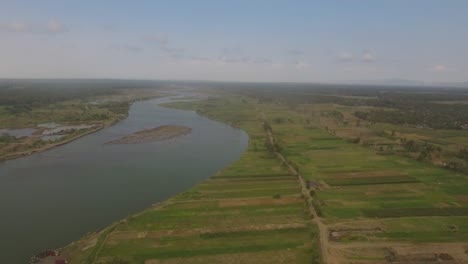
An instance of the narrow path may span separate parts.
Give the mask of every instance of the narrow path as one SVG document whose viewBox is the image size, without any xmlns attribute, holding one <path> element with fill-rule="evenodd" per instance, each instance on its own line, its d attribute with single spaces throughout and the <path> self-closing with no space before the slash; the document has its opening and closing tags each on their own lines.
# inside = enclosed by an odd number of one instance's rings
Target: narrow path
<svg viewBox="0 0 468 264">
<path fill-rule="evenodd" d="M 321 220 L 312 204 L 313 197 L 311 196 L 309 191 L 307 188 L 306 183 L 303 176 L 298 172 L 276 148 L 275 140 L 271 129 L 264 126 L 266 131 L 268 135 L 269 141 L 272 147 L 274 152 L 279 159 L 287 166 L 291 174 L 297 176 L 301 186 L 301 191 L 308 205 L 309 210 L 313 217 L 313 222 L 318 225 L 319 231 L 319 239 L 321 255 L 322 263 L 326 263 L 330 264 L 337 263 L 331 260 L 330 254 L 328 254 L 329 243 L 328 234 L 328 229 L 326 225 Z"/>
</svg>

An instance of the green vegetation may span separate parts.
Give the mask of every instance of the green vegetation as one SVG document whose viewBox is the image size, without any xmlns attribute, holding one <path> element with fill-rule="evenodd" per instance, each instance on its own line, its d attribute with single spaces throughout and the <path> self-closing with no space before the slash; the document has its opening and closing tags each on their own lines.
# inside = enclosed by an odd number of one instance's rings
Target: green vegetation
<svg viewBox="0 0 468 264">
<path fill-rule="evenodd" d="M 69 258 L 72 263 L 87 263 L 82 259 L 88 259 L 99 247 L 95 263 L 114 263 L 117 259 L 126 263 L 230 263 L 237 258 L 243 263 L 319 263 L 317 228 L 312 223 L 303 199 L 300 195 L 300 186 L 295 177 L 289 174 L 286 168 L 269 149 L 267 135 L 263 129 L 260 117 L 255 114 L 252 103 L 238 97 L 230 97 L 223 100 L 211 100 L 200 102 L 172 103 L 172 107 L 197 110 L 212 118 L 228 123 L 234 123 L 249 133 L 250 140 L 248 149 L 240 159 L 211 178 L 189 190 L 180 194 L 157 206 L 118 223 L 109 234 L 105 232 L 84 239 L 64 249 L 63 254 Z M 88 241 L 96 238 L 100 238 L 94 247 L 82 251 Z M 230 112 L 230 108 L 239 110 Z M 81 248 L 76 244 L 83 244 Z"/>
<path fill-rule="evenodd" d="M 395 241 L 382 247 L 398 246 L 399 241 L 409 241 L 422 243 L 451 242 L 462 249 L 468 229 L 459 221 L 468 221 L 467 209 L 468 203 L 468 178 L 466 174 L 441 168 L 439 166 L 465 171 L 466 165 L 459 161 L 457 169 L 452 165 L 455 157 L 460 161 L 465 158 L 463 139 L 467 136 L 467 132 L 448 125 L 441 131 L 420 127 L 404 126 L 398 123 L 377 124 L 363 118 L 357 118 L 354 114 L 357 109 L 375 108 L 378 104 L 374 100 L 392 99 L 397 100 L 385 106 L 411 112 L 401 106 L 403 102 L 402 95 L 365 100 L 346 97 L 336 100 L 329 104 L 331 100 L 310 104 L 304 99 L 316 96 L 304 94 L 297 95 L 294 90 L 285 90 L 275 93 L 257 93 L 251 89 L 247 91 L 239 90 L 259 100 L 257 106 L 264 114 L 275 135 L 280 150 L 312 184 L 314 192 L 312 205 L 331 230 L 338 230 L 338 242 L 363 241 Z M 405 220 L 414 221 L 413 217 L 417 217 L 420 225 L 434 225 L 446 227 L 432 230 L 428 227 L 422 232 L 420 227 L 413 229 L 405 229 Z M 366 260 L 379 249 L 364 251 L 361 256 L 352 255 L 352 259 Z M 382 219 L 392 219 L 400 218 L 399 225 L 384 225 Z M 345 253 L 332 245 L 330 248 L 335 254 L 349 256 Z M 466 118 L 467 114 L 453 116 L 457 118 Z M 418 248 L 426 248 L 423 244 L 419 244 Z M 451 161 L 444 164 L 443 159 Z M 440 248 L 450 247 L 442 244 Z M 396 111 L 390 109 L 378 111 Z M 427 119 L 423 122 L 433 122 Z M 352 244 L 346 247 L 352 248 Z"/>
<path fill-rule="evenodd" d="M 130 105 L 133 101 L 157 96 L 162 86 L 158 83 L 153 83 L 153 89 L 147 89 L 150 83 L 146 82 L 118 81 L 82 81 L 78 82 L 72 81 L 48 80 L 41 81 L 37 80 L 0 80 L 0 129 L 14 129 L 29 128 L 35 130 L 32 135 L 20 138 L 4 134 L 0 135 L 0 159 L 14 158 L 50 148 L 112 124 L 126 117 Z M 41 134 L 46 128 L 38 126 L 47 123 L 54 123 L 62 125 L 74 126 L 85 125 L 90 127 L 83 129 L 71 129 L 58 133 L 65 136 L 53 142 L 41 139 Z"/>
<path fill-rule="evenodd" d="M 327 179 L 327 184 L 334 186 L 360 185 L 370 185 L 381 184 L 414 183 L 421 182 L 415 178 L 404 176 L 382 176 L 380 177 L 367 177 L 345 178 L 335 178 Z"/>
<path fill-rule="evenodd" d="M 8 144 L 9 143 L 13 143 L 17 142 L 17 138 L 8 134 L 4 133 L 0 135 L 0 143 Z"/>
<path fill-rule="evenodd" d="M 427 108 L 435 104 L 448 106 L 431 100 L 462 100 L 466 96 L 458 91 L 438 96 L 396 89 L 392 92 L 368 88 L 347 90 L 339 89 L 296 87 L 289 89 L 271 88 L 266 93 L 262 84 L 253 89 L 251 85 L 216 84 L 226 89 L 215 98 L 194 102 L 179 102 L 168 105 L 181 109 L 189 109 L 244 130 L 250 135 L 249 149 L 239 160 L 208 180 L 154 208 L 119 223 L 114 231 L 96 247 L 100 247 L 96 263 L 111 263 L 116 257 L 131 263 L 225 263 L 237 259 L 243 263 L 320 263 L 319 248 L 324 246 L 328 263 L 374 263 L 391 259 L 398 261 L 401 256 L 412 256 L 412 250 L 430 255 L 445 254 L 458 261 L 465 261 L 468 257 L 465 253 L 468 231 L 468 185 L 466 153 L 468 132 L 453 124 L 464 121 L 465 114 L 452 116 L 442 130 L 428 129 L 439 127 L 440 115 Z M 376 111 L 408 112 L 410 119 L 418 119 L 420 109 L 428 114 L 420 123 L 383 120 L 376 122 L 355 114 Z M 316 217 L 311 218 L 296 176 L 287 171 L 287 165 L 293 167 L 307 182 L 307 188 Z M 265 130 L 271 130 L 275 141 L 270 145 Z M 406 253 L 393 251 L 402 246 L 408 249 Z M 274 154 L 279 151 L 285 158 L 284 163 Z M 418 99 L 412 107 L 407 96 Z M 419 255 L 411 260 L 416 261 L 423 257 Z M 64 250 L 72 256 L 75 252 Z"/>
</svg>

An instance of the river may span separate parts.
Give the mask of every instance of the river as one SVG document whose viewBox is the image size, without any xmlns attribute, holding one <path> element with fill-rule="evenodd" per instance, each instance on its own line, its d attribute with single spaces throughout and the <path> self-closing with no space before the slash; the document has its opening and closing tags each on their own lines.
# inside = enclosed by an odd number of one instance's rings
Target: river
<svg viewBox="0 0 468 264">
<path fill-rule="evenodd" d="M 160 107 L 160 103 L 169 102 L 175 98 L 165 97 L 135 103 L 131 106 L 128 118 L 110 127 L 48 151 L 0 163 L 0 263 L 17 264 L 27 263 L 31 256 L 44 250 L 61 247 L 89 232 L 103 228 L 115 221 L 142 210 L 173 195 L 185 190 L 207 178 L 240 157 L 248 143 L 248 137 L 245 132 L 201 116 L 192 111 L 184 111 Z M 186 126 L 192 128 L 191 134 L 169 140 L 142 144 L 104 145 L 103 143 L 137 131 L 168 124 Z"/>
</svg>

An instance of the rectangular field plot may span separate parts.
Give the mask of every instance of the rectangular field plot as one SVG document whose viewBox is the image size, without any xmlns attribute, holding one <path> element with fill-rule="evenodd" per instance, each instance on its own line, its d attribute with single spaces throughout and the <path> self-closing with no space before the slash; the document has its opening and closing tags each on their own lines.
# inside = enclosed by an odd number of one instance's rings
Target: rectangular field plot
<svg viewBox="0 0 468 264">
<path fill-rule="evenodd" d="M 348 221 L 332 225 L 330 228 L 339 234 L 334 239 L 338 242 L 349 242 L 370 241 L 382 242 L 382 240 L 400 242 L 421 242 L 425 243 L 444 242 L 468 242 L 468 217 L 452 216 L 431 216 L 423 217 L 420 216 L 416 217 L 393 218 L 385 219 L 372 219 L 352 221 Z"/>
<path fill-rule="evenodd" d="M 210 179 L 214 180 L 227 179 L 232 182 L 235 181 L 246 181 L 273 180 L 271 179 L 276 180 L 276 179 L 283 180 L 286 178 L 292 179 L 291 175 L 284 172 L 280 172 L 282 173 L 277 173 L 255 174 L 240 174 L 242 175 L 236 174 L 234 175 L 225 173 L 211 177 Z"/>
<path fill-rule="evenodd" d="M 370 177 L 363 177 L 347 178 L 349 179 L 343 178 L 333 178 L 325 180 L 328 185 L 333 186 L 338 186 L 361 185 L 365 185 L 388 184 L 395 184 L 412 183 L 416 183 L 421 182 L 415 178 L 401 175 L 402 176 L 392 176 Z"/>
<path fill-rule="evenodd" d="M 230 182 L 221 182 L 219 183 L 215 181 L 207 181 L 203 184 L 198 184 L 194 190 L 201 191 L 208 191 L 206 192 L 215 191 L 228 191 L 239 190 L 260 189 L 283 188 L 298 188 L 297 180 L 290 176 L 292 180 L 276 180 L 252 181 Z"/>
<path fill-rule="evenodd" d="M 362 211 L 367 217 L 374 218 L 387 218 L 406 217 L 429 216 L 468 216 L 468 208 L 462 208 L 454 207 L 452 208 L 396 208 L 374 209 L 363 209 Z"/>
<path fill-rule="evenodd" d="M 214 199 L 225 199 L 242 198 L 263 197 L 267 197 L 293 195 L 299 195 L 300 190 L 298 185 L 293 187 L 276 187 L 270 188 L 266 187 L 255 189 L 249 189 L 251 188 L 233 190 L 211 191 L 200 191 L 194 190 L 186 192 L 176 196 L 175 200 L 187 200 L 187 198 L 192 199 L 198 200 L 205 199 L 209 200 Z"/>
<path fill-rule="evenodd" d="M 248 150 L 240 159 L 224 170 L 222 175 L 233 176 L 240 176 L 247 175 L 245 176 L 266 175 L 284 175 L 289 174 L 287 170 L 277 159 L 274 155 L 265 151 L 252 151 Z"/>
<path fill-rule="evenodd" d="M 264 223 L 275 223 L 302 222 L 306 220 L 307 215 L 305 214 L 304 203 L 296 199 L 291 204 L 291 198 L 279 198 L 277 203 L 256 203 L 256 199 L 245 199 L 239 200 L 219 201 L 219 204 L 214 204 L 210 201 L 206 207 L 200 202 L 197 207 L 189 208 L 181 208 L 183 205 L 187 207 L 192 205 L 188 203 L 174 203 L 160 209 L 146 211 L 140 215 L 130 218 L 126 224 L 118 227 L 124 230 L 149 230 L 172 229 L 178 229 L 210 227 L 233 227 L 258 223 L 265 221 Z M 281 199 L 288 201 L 281 204 Z"/>
<path fill-rule="evenodd" d="M 150 260 L 154 259 L 158 264 L 167 260 L 171 263 L 191 263 L 189 259 L 200 257 L 213 256 L 213 259 L 220 259 L 223 264 L 223 258 L 235 259 L 238 253 L 246 254 L 258 253 L 272 257 L 277 256 L 281 258 L 283 254 L 282 251 L 289 249 L 293 253 L 285 258 L 290 259 L 303 258 L 303 261 L 310 259 L 310 254 L 306 257 L 311 248 L 311 244 L 305 243 L 310 237 L 315 235 L 314 229 L 309 226 L 303 226 L 301 227 L 288 227 L 269 230 L 254 230 L 223 232 L 218 232 L 214 231 L 198 234 L 187 234 L 183 236 L 152 236 L 151 233 L 143 234 L 139 238 L 133 239 L 116 239 L 111 237 L 103 248 L 100 255 L 100 260 L 107 260 L 114 256 L 125 255 L 125 259 L 132 263 L 151 263 Z"/>
<path fill-rule="evenodd" d="M 377 217 L 378 212 L 383 212 L 387 210 L 406 210 L 410 211 L 414 208 L 427 208 L 437 210 L 441 207 L 459 208 L 460 206 L 455 197 L 449 195 L 441 192 L 435 188 L 421 183 L 408 183 L 404 184 L 390 184 L 368 185 L 356 185 L 338 186 L 317 192 L 316 196 L 318 200 L 322 201 L 320 206 L 325 216 L 331 219 L 373 217 Z M 394 215 L 388 215 L 388 217 L 397 217 Z M 440 211 L 434 215 L 441 215 Z M 448 215 L 444 210 L 444 215 Z M 385 217 L 382 213 L 381 217 Z"/>
</svg>

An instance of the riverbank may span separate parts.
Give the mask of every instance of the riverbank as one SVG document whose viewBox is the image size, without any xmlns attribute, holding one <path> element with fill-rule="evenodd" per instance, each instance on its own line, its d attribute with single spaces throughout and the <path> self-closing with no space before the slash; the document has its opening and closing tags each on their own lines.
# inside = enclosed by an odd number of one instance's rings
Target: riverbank
<svg viewBox="0 0 468 264">
<path fill-rule="evenodd" d="M 36 149 L 33 149 L 16 153 L 9 154 L 0 157 L 0 162 L 3 161 L 10 160 L 18 158 L 23 157 L 37 153 L 43 152 L 54 148 L 71 142 L 85 136 L 96 132 L 100 130 L 118 122 L 118 120 L 116 121 L 111 123 L 110 125 L 97 127 L 94 129 L 92 129 L 83 133 L 67 139 L 61 141 L 50 143 L 46 145 Z"/>
<path fill-rule="evenodd" d="M 51 149 L 44 155 L 32 155 L 3 163 L 0 167 L 0 208 L 4 216 L 0 221 L 0 246 L 3 250 L 0 260 L 3 263 L 26 263 L 32 255 L 65 245 L 93 230 L 100 230 L 111 223 L 140 211 L 157 202 L 163 201 L 193 186 L 240 157 L 247 145 L 248 136 L 242 131 L 208 119 L 190 111 L 183 111 L 161 107 L 160 103 L 173 102 L 175 96 L 137 102 L 131 106 L 128 117 L 114 125 L 62 146 Z M 142 129 L 161 126 L 169 124 L 193 128 L 192 133 L 169 140 L 155 141 L 142 144 L 116 144 L 104 145 L 104 143 Z"/>
<path fill-rule="evenodd" d="M 263 129 L 260 118 L 255 113 L 254 104 L 250 105 L 236 111 L 229 111 L 232 104 L 219 101 L 207 112 L 203 112 L 206 116 L 227 124 L 233 124 L 234 119 L 237 127 L 248 132 L 250 138 L 248 148 L 239 159 L 201 183 L 190 189 L 176 195 L 163 202 L 140 213 L 126 218 L 98 233 L 92 234 L 64 248 L 61 253 L 72 263 L 164 263 L 232 263 L 233 259 L 248 263 L 318 263 L 318 236 L 316 228 L 312 223 L 307 209 L 301 196 L 301 188 L 295 175 L 292 175 L 282 161 L 278 159 L 268 146 L 268 135 Z M 197 110 L 193 107 L 199 102 L 177 102 L 163 105 L 183 109 Z"/>
<path fill-rule="evenodd" d="M 112 126 L 128 117 L 128 112 L 132 104 L 136 102 L 145 100 L 149 100 L 161 97 L 163 95 L 156 95 L 152 96 L 147 96 L 139 98 L 132 99 L 128 101 L 123 101 L 118 103 L 125 104 L 125 114 L 114 115 L 116 116 L 112 120 L 108 121 L 101 122 L 92 125 L 96 126 L 82 133 L 77 134 L 70 137 L 65 136 L 64 139 L 60 139 L 56 141 L 50 141 L 36 148 L 29 149 L 11 153 L 5 154 L 0 156 L 0 162 L 3 161 L 15 159 L 46 151 L 69 143 L 83 137 L 94 133 L 108 127 Z M 54 122 L 55 120 L 49 118 L 48 122 Z M 86 122 L 85 125 L 89 124 L 89 122 Z M 25 140 L 33 140 L 29 138 Z M 88 99 L 92 101 L 95 99 Z M 15 144 L 21 144 L 19 143 L 12 143 Z"/>
<path fill-rule="evenodd" d="M 83 257 L 92 256 L 92 263 L 114 263 L 118 261 L 125 263 L 230 263 L 234 260 L 245 263 L 349 263 L 358 260 L 364 263 L 384 263 L 390 260 L 404 261 L 408 259 L 422 261 L 430 257 L 436 262 L 440 259 L 461 262 L 466 261 L 467 204 L 466 193 L 460 186 L 468 186 L 467 176 L 395 155 L 384 155 L 372 148 L 344 140 L 319 125 L 323 114 L 314 109 L 309 112 L 303 111 L 308 105 L 281 104 L 250 97 L 232 95 L 211 100 L 165 104 L 179 109 L 194 110 L 215 120 L 235 125 L 250 134 L 249 148 L 240 159 L 202 183 L 169 199 L 156 208 L 150 208 L 138 215 L 127 218 L 103 234 L 96 234 L 96 247 L 83 250 L 87 240 L 82 241 L 73 249 L 66 247 L 63 252 L 69 256 L 73 264 L 76 256 Z"/>
</svg>

